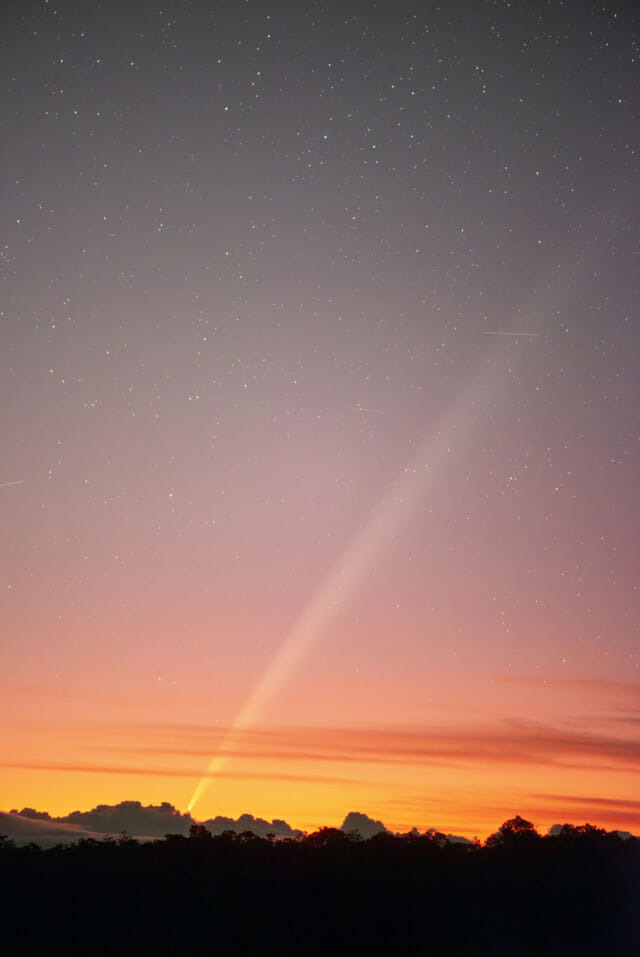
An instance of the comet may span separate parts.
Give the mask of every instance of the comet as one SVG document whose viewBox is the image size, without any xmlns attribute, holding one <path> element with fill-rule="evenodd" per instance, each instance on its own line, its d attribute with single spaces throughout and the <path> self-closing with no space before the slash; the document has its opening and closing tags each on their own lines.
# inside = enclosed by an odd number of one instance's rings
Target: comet
<svg viewBox="0 0 640 957">
<path fill-rule="evenodd" d="M 337 612 L 350 599 L 402 526 L 415 511 L 428 493 L 450 470 L 455 453 L 464 443 L 464 438 L 473 436 L 477 404 L 495 393 L 498 378 L 495 367 L 488 361 L 471 383 L 437 422 L 432 432 L 423 440 L 415 457 L 398 475 L 369 516 L 348 542 L 277 649 L 265 671 L 239 712 L 199 782 L 188 805 L 188 810 L 192 811 L 210 785 L 212 779 L 225 765 L 238 734 L 257 723 L 275 696 L 292 674 L 303 658 L 326 631 Z"/>
<path fill-rule="evenodd" d="M 189 811 L 199 802 L 216 773 L 224 767 L 239 733 L 257 723 L 278 691 L 290 677 L 298 664 L 325 632 L 336 612 L 353 594 L 388 545 L 434 487 L 449 474 L 456 454 L 475 433 L 478 406 L 494 398 L 504 380 L 499 370 L 501 364 L 494 361 L 502 350 L 499 346 L 488 352 L 471 382 L 452 403 L 420 445 L 416 455 L 400 472 L 369 516 L 348 542 L 275 652 L 271 661 L 239 712 L 199 782 L 188 805 Z M 569 290 L 557 289 L 549 292 L 546 304 L 535 303 L 542 317 L 558 309 Z M 539 337 L 543 333 L 494 330 L 482 334 L 496 336 Z M 534 303 L 533 297 L 526 305 L 527 311 Z"/>
</svg>

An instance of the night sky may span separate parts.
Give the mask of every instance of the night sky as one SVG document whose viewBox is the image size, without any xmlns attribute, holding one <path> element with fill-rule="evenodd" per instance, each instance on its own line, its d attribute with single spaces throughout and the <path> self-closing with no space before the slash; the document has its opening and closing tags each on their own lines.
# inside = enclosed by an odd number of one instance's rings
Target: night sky
<svg viewBox="0 0 640 957">
<path fill-rule="evenodd" d="M 640 14 L 626 2 L 355 2 L 7 0 L 0 14 L 2 205 L 0 329 L 0 486 L 1 548 L 0 807 L 32 806 L 55 813 L 126 799 L 167 800 L 201 818 L 247 811 L 309 829 L 363 810 L 397 830 L 416 826 L 483 835 L 517 810 L 540 826 L 566 820 L 639 830 L 640 722 L 638 199 Z"/>
</svg>

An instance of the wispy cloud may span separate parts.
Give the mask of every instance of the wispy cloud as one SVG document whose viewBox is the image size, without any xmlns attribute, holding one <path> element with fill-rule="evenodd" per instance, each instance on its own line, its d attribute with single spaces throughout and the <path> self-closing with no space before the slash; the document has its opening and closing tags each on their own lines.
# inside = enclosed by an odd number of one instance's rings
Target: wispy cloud
<svg viewBox="0 0 640 957">
<path fill-rule="evenodd" d="M 257 748 L 255 734 L 248 750 L 252 757 L 299 760 L 302 756 L 309 759 L 365 763 L 427 763 L 447 761 L 457 763 L 513 763 L 562 765 L 587 760 L 590 767 L 596 762 L 606 762 L 608 766 L 640 767 L 640 742 L 634 739 L 509 721 L 493 727 L 460 727 L 441 730 L 425 729 L 283 729 L 264 732 Z M 245 739 L 239 738 L 234 749 L 236 755 L 242 758 Z"/>
<path fill-rule="evenodd" d="M 72 763 L 24 762 L 1 762 L 0 767 L 8 769 L 100 774 L 146 776 L 155 776 L 171 778 L 193 778 L 200 775 L 200 772 L 193 769 L 169 767 L 151 767 L 147 765 L 123 765 Z M 355 782 L 348 778 L 287 773 L 227 771 L 223 773 L 214 774 L 216 778 L 221 778 L 256 780 L 270 780 L 326 784 L 351 784 Z"/>
<path fill-rule="evenodd" d="M 593 796 L 558 794 L 545 794 L 539 793 L 531 796 L 532 800 L 542 802 L 539 814 L 548 816 L 551 814 L 557 818 L 559 823 L 564 823 L 569 819 L 573 822 L 579 820 L 592 822 L 596 821 L 603 825 L 618 827 L 625 825 L 637 832 L 640 827 L 640 801 L 633 800 Z"/>
<path fill-rule="evenodd" d="M 605 809 L 614 811 L 625 810 L 629 810 L 635 812 L 636 818 L 640 819 L 640 801 L 636 800 L 611 798 L 605 797 L 593 797 L 580 795 L 552 794 L 536 794 L 532 796 L 537 799 L 542 799 L 557 802 L 563 804 L 577 804 L 583 806 L 589 806 L 600 809 Z"/>
<path fill-rule="evenodd" d="M 51 820 L 42 820 L 25 817 L 15 813 L 0 811 L 0 833 L 5 834 L 20 844 L 35 843 L 43 847 L 52 846 L 59 843 L 68 843 L 87 838 L 101 839 L 103 835 L 85 827 L 62 823 Z"/>
<path fill-rule="evenodd" d="M 525 676 L 500 675 L 494 679 L 498 682 L 507 684 L 519 684 L 563 691 L 582 692 L 589 694 L 605 694 L 627 698 L 631 697 L 640 700 L 640 682 L 631 682 L 602 679 L 571 679 L 541 676 Z"/>
<path fill-rule="evenodd" d="M 560 728 L 511 720 L 496 725 L 426 728 L 266 728 L 234 732 L 227 754 L 237 762 L 225 770 L 225 776 L 325 782 L 347 781 L 341 777 L 309 776 L 308 764 L 359 765 L 492 766 L 512 764 L 613 770 L 640 771 L 640 742 L 634 737 L 588 732 L 581 728 Z M 172 777 L 194 776 L 194 768 L 185 767 L 184 759 L 177 768 L 172 759 L 200 758 L 207 755 L 224 734 L 226 729 L 209 729 L 199 726 L 151 726 L 120 729 L 119 739 L 99 746 L 99 735 L 87 730 L 94 756 L 97 748 L 105 755 L 139 755 L 138 760 L 115 763 L 111 761 L 52 765 L 47 762 L 33 765 L 44 770 L 79 770 L 93 773 L 142 774 Z M 274 769 L 246 770 L 247 762 L 275 763 Z M 294 773 L 301 764 L 306 764 L 303 773 Z M 288 762 L 293 773 L 282 772 Z"/>
</svg>

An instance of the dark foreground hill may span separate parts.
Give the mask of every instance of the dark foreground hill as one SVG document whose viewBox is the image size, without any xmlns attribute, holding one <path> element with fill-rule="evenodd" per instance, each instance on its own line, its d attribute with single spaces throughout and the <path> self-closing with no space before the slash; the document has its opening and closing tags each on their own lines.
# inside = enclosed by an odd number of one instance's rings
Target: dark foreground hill
<svg viewBox="0 0 640 957">
<path fill-rule="evenodd" d="M 175 836 L 143 845 L 124 837 L 48 849 L 0 844 L 0 951 L 7 954 L 156 955 L 454 955 L 624 957 L 640 953 L 640 839 L 625 840 L 590 827 L 564 829 L 563 833 L 542 839 L 529 827 L 504 827 L 484 847 L 449 843 L 442 835 L 377 836 L 365 841 L 329 827 L 299 840 L 273 840 L 248 833 L 213 836 L 203 827 L 194 826 L 189 837 Z"/>
</svg>

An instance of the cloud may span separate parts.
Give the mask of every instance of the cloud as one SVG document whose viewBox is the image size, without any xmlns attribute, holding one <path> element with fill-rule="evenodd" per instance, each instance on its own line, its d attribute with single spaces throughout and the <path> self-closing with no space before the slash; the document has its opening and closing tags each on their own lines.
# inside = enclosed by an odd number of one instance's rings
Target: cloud
<svg viewBox="0 0 640 957">
<path fill-rule="evenodd" d="M 19 812 L 15 809 L 10 813 L 18 814 L 22 817 L 37 820 L 44 820 L 51 821 L 52 819 L 49 813 L 45 811 L 41 812 L 34 809 L 25 807 Z"/>
<path fill-rule="evenodd" d="M 466 845 L 474 843 L 467 838 L 463 836 L 446 833 L 444 836 L 449 843 L 468 844 Z M 440 833 L 434 828 L 429 828 L 425 833 L 432 836 L 436 835 Z"/>
<path fill-rule="evenodd" d="M 633 725 L 640 724 L 640 708 L 627 708 L 619 714 L 609 717 L 608 720 L 621 724 Z"/>
<path fill-rule="evenodd" d="M 249 831 L 261 837 L 273 834 L 279 837 L 299 837 L 303 832 L 291 828 L 284 820 L 274 819 L 270 822 L 261 818 L 256 818 L 249 814 L 243 814 L 236 819 L 221 816 L 201 822 L 215 835 L 223 833 L 226 829 L 241 833 Z"/>
<path fill-rule="evenodd" d="M 341 830 L 346 833 L 357 831 L 365 840 L 381 832 L 388 832 L 387 829 L 381 821 L 376 820 L 361 812 L 349 812 L 346 816 L 341 826 Z"/>
<path fill-rule="evenodd" d="M 403 728 L 373 728 L 365 729 L 313 728 L 309 729 L 273 728 L 249 733 L 237 732 L 227 754 L 236 758 L 282 761 L 303 761 L 364 764 L 478 764 L 522 764 L 596 767 L 598 762 L 620 767 L 640 767 L 640 742 L 632 738 L 516 721 L 505 721 L 484 728 L 464 726 L 441 729 Z M 190 735 L 187 730 L 181 752 L 188 752 Z M 197 746 L 195 754 L 201 755 L 208 752 Z M 231 777 L 237 772 L 226 771 Z"/>
<path fill-rule="evenodd" d="M 640 699 L 640 682 L 629 682 L 601 679 L 572 679 L 537 676 L 526 676 L 500 675 L 495 680 L 501 683 L 525 684 L 531 686 L 541 687 L 563 691 L 582 691 L 591 694 L 603 694 Z"/>
<path fill-rule="evenodd" d="M 499 723 L 423 728 L 273 728 L 236 732 L 226 754 L 236 760 L 235 764 L 216 773 L 216 777 L 253 780 L 264 779 L 321 784 L 354 783 L 350 776 L 313 774 L 309 766 L 329 763 L 346 769 L 359 765 L 411 765 L 456 767 L 518 764 L 523 765 L 640 771 L 640 741 L 635 737 L 527 722 L 507 720 Z M 201 767 L 174 766 L 170 761 L 176 756 L 206 758 L 213 752 L 203 743 L 205 729 L 157 726 L 149 729 L 141 745 L 129 744 L 134 729 L 123 729 L 119 748 L 110 745 L 106 752 L 132 755 L 131 760 L 118 763 L 108 759 L 88 763 L 12 762 L 2 766 L 43 770 L 191 778 L 202 778 Z M 258 772 L 241 763 L 256 760 L 274 762 L 273 770 L 263 765 Z M 157 763 L 149 764 L 150 756 L 157 757 Z M 159 742 L 170 741 L 168 747 Z"/>
<path fill-rule="evenodd" d="M 536 794 L 531 797 L 554 805 L 555 809 L 568 808 L 567 812 L 573 820 L 578 817 L 584 821 L 623 824 L 631 826 L 637 831 L 640 827 L 640 800 L 561 794 Z"/>
<path fill-rule="evenodd" d="M 0 767 L 24 770 L 120 775 L 188 778 L 197 780 L 202 777 L 256 780 L 268 780 L 326 784 L 348 784 L 355 783 L 352 779 L 340 776 L 321 776 L 308 774 L 257 772 L 226 771 L 207 773 L 203 775 L 202 771 L 187 768 L 159 767 L 104 764 L 96 764 L 33 762 L 1 762 Z M 260 757 L 271 757 L 261 753 Z"/>
<path fill-rule="evenodd" d="M 562 795 L 548 794 L 546 795 L 538 794 L 533 796 L 540 799 L 551 800 L 557 801 L 563 803 L 579 804 L 583 806 L 589 805 L 600 808 L 616 811 L 623 809 L 633 810 L 640 818 L 640 800 L 622 799 L 603 797 L 587 797 L 579 795 Z"/>
<path fill-rule="evenodd" d="M 549 828 L 547 834 L 550 836 L 557 836 L 563 832 L 567 824 L 559 824 L 555 823 Z M 617 829 L 609 833 L 613 833 L 624 839 L 630 839 L 636 837 L 630 832 Z"/>
<path fill-rule="evenodd" d="M 19 844 L 25 844 L 34 843 L 42 847 L 49 847 L 59 844 L 73 843 L 86 838 L 100 839 L 104 836 L 87 828 L 79 827 L 60 823 L 50 818 L 46 812 L 33 812 L 39 815 L 35 817 L 22 812 L 12 811 L 10 812 L 0 812 L 0 834 L 7 836 Z M 26 813 L 33 809 L 25 809 Z"/>
<path fill-rule="evenodd" d="M 183 814 L 168 802 L 144 806 L 138 801 L 124 801 L 114 805 L 99 805 L 89 811 L 73 811 L 68 815 L 52 818 L 48 812 L 25 808 L 21 811 L 0 812 L 0 832 L 21 844 L 34 843 L 46 847 L 61 843 L 72 843 L 87 837 L 102 841 L 107 834 L 117 836 L 123 832 L 137 839 L 146 840 L 164 837 L 168 833 L 187 836 L 192 825 L 196 823 L 189 813 Z M 248 831 L 262 837 L 273 834 L 279 837 L 298 837 L 302 832 L 292 828 L 285 820 L 275 819 L 270 821 L 245 813 L 235 819 L 221 816 L 201 822 L 215 835 L 229 830 L 241 833 Z"/>
<path fill-rule="evenodd" d="M 376 820 L 361 812 L 348 812 L 340 828 L 346 834 L 356 831 L 366 840 L 380 833 L 391 833 L 380 820 Z M 461 843 L 468 844 L 472 843 L 466 837 L 450 834 L 444 834 L 433 827 L 421 832 L 430 837 L 444 838 L 451 843 Z M 410 834 L 417 836 L 421 833 L 417 827 L 410 829 Z"/>
<path fill-rule="evenodd" d="M 102 834 L 118 834 L 125 831 L 130 835 L 142 835 L 148 837 L 161 837 L 168 833 L 182 834 L 186 835 L 194 821 L 189 814 L 183 814 L 172 805 L 166 802 L 156 806 L 152 805 L 144 806 L 138 801 L 123 801 L 116 805 L 100 805 L 87 812 L 75 811 L 66 816 L 54 819 L 60 822 L 89 828 Z"/>
</svg>

